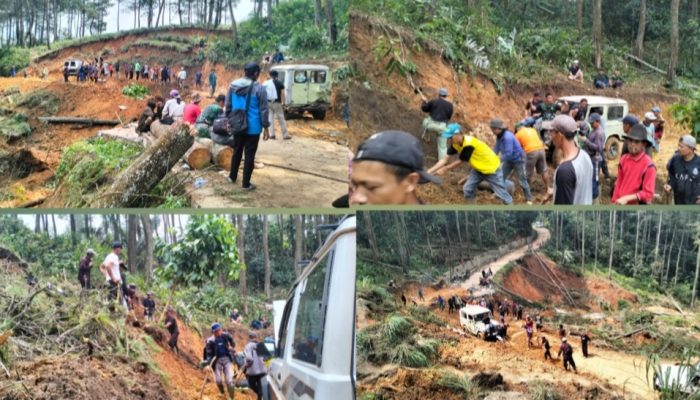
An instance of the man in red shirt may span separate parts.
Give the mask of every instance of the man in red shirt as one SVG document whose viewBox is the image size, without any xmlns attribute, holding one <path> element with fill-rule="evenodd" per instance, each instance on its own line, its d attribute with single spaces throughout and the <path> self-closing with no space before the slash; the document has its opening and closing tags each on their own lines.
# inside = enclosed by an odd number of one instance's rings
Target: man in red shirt
<svg viewBox="0 0 700 400">
<path fill-rule="evenodd" d="M 199 93 L 195 92 L 192 96 L 192 103 L 185 105 L 183 120 L 190 125 L 194 125 L 197 119 L 201 113 L 201 109 L 199 105 L 201 101 L 201 97 Z"/>
<path fill-rule="evenodd" d="M 655 188 L 656 168 L 652 160 L 644 151 L 646 144 L 650 145 L 646 129 L 643 124 L 638 123 L 631 128 L 629 132 L 625 137 L 629 152 L 622 156 L 619 165 L 618 174 L 612 198 L 613 203 L 622 205 L 629 204 L 651 204 L 655 193 Z"/>
</svg>

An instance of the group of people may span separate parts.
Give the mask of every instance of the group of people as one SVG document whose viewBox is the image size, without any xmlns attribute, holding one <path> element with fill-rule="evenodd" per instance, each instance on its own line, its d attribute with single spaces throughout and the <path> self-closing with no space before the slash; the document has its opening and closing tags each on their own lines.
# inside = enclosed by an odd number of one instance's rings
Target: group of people
<svg viewBox="0 0 700 400">
<path fill-rule="evenodd" d="M 622 87 L 624 83 L 619 70 L 615 70 L 610 78 L 604 68 L 598 68 L 596 74 L 593 79 L 593 86 L 597 89 L 613 88 L 619 91 Z M 578 60 L 574 60 L 568 67 L 568 79 L 574 81 L 580 81 L 580 83 L 584 84 L 584 74 Z"/>
<path fill-rule="evenodd" d="M 423 121 L 423 137 L 428 133 L 437 136 L 438 163 L 425 169 L 421 143 L 415 136 L 399 131 L 385 131 L 374 134 L 359 146 L 352 163 L 350 198 L 351 204 L 423 204 L 416 194 L 418 185 L 428 183 L 442 184 L 439 176 L 465 163 L 471 167 L 463 186 L 463 194 L 468 203 L 475 203 L 477 188 L 485 181 L 498 199 L 507 205 L 512 204 L 515 185 L 509 176 L 514 173 L 528 205 L 533 203 L 531 184 L 535 172 L 540 176 L 546 190 L 542 203 L 585 205 L 597 203 L 600 196 L 600 174 L 611 180 L 605 156 L 605 121 L 597 109 L 588 110 L 586 98 L 577 103 L 555 102 L 553 94 L 547 93 L 543 100 L 536 92 L 526 106 L 526 117 L 518 122 L 512 131 L 500 118 L 491 119 L 489 126 L 495 138 L 495 146 L 491 147 L 471 133 L 465 132 L 459 124 L 450 122 L 454 106 L 447 99 L 448 92 L 445 88 L 438 90 L 438 97 L 432 100 L 423 99 L 422 110 L 430 115 Z M 611 197 L 614 204 L 651 204 L 655 197 L 656 166 L 652 158 L 663 136 L 665 123 L 660 107 L 654 107 L 640 120 L 634 113 L 623 116 L 624 145 Z M 675 204 L 700 204 L 700 159 L 696 154 L 696 141 L 693 135 L 684 135 L 679 139 L 678 150 L 667 164 L 669 179 L 663 190 L 674 193 Z M 551 177 L 548 169 L 546 151 L 550 146 L 561 154 L 561 160 Z M 551 139 L 551 144 L 543 140 L 545 130 Z"/>
<path fill-rule="evenodd" d="M 191 125 L 193 134 L 200 138 L 210 138 L 216 143 L 232 147 L 233 151 L 229 181 L 234 184 L 238 181 L 238 171 L 243 160 L 242 189 L 246 191 L 254 190 L 256 186 L 251 181 L 259 141 L 261 136 L 263 140 L 276 140 L 275 121 L 279 123 L 283 140 L 291 139 L 284 118 L 284 84 L 280 81 L 277 71 L 268 71 L 269 79 L 262 83 L 258 83 L 262 70 L 256 62 L 247 63 L 244 69 L 245 76 L 231 82 L 226 95 L 219 93 L 214 103 L 201 110 L 202 97 L 198 92 L 194 92 L 187 103 L 182 98 L 178 89 L 172 89 L 168 100 L 164 102 L 160 96 L 150 99 L 140 117 L 136 129 L 139 134 L 149 133 L 151 124 L 157 120 L 164 124 L 185 123 Z M 247 128 L 238 134 L 232 133 L 233 118 L 240 109 L 245 111 L 247 118 Z M 216 87 L 217 78 L 215 70 L 210 72 L 209 79 L 212 95 Z"/>
</svg>

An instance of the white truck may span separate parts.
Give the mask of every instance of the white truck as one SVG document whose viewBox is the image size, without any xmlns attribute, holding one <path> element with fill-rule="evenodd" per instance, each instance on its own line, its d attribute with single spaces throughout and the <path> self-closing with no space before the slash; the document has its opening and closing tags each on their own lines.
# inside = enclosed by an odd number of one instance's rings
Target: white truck
<svg viewBox="0 0 700 400">
<path fill-rule="evenodd" d="M 654 388 L 658 391 L 669 391 L 686 395 L 700 395 L 700 362 L 694 365 L 661 365 L 656 373 L 654 373 Z"/>
<path fill-rule="evenodd" d="M 355 288 L 356 220 L 354 216 L 348 216 L 341 221 L 315 254 L 294 285 L 283 308 L 281 302 L 275 302 L 276 355 L 270 364 L 268 374 L 263 380 L 265 400 L 279 400 L 314 399 L 355 400 Z"/>
<path fill-rule="evenodd" d="M 500 322 L 494 320 L 491 311 L 487 308 L 476 305 L 467 305 L 459 310 L 460 324 L 466 331 L 480 338 L 487 339 L 487 333 L 492 333 L 494 338 L 496 337 L 501 327 Z M 483 322 L 488 319 L 488 323 Z"/>
</svg>

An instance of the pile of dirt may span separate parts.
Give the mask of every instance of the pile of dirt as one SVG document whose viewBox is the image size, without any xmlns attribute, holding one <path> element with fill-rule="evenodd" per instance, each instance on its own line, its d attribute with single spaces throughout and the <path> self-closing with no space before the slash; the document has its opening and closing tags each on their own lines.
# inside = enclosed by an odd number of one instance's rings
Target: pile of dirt
<svg viewBox="0 0 700 400">
<path fill-rule="evenodd" d="M 601 301 L 606 303 L 613 310 L 617 310 L 620 300 L 624 300 L 633 304 L 638 302 L 638 296 L 609 281 L 599 278 L 592 277 L 586 279 L 586 288 L 592 300 L 588 303 L 595 311 L 601 311 Z"/>
<path fill-rule="evenodd" d="M 0 246 L 0 266 L 3 266 L 7 272 L 16 273 L 22 272 L 26 270 L 29 266 L 27 262 L 23 260 L 12 251 L 4 247 Z"/>
<path fill-rule="evenodd" d="M 419 87 L 428 98 L 435 97 L 439 88 L 447 88 L 454 107 L 453 121 L 459 123 L 478 137 L 491 145 L 495 140 L 487 124 L 490 119 L 499 117 L 510 127 L 525 116 L 524 106 L 534 91 L 554 93 L 555 97 L 578 94 L 617 97 L 614 90 L 596 90 L 568 80 L 563 73 L 536 87 L 517 85 L 507 86 L 500 94 L 489 79 L 479 74 L 469 75 L 457 73 L 443 57 L 438 45 L 428 42 L 413 46 L 416 40 L 410 32 L 356 12 L 350 12 L 350 57 L 361 81 L 350 85 L 351 123 L 351 149 L 355 150 L 360 143 L 376 132 L 383 130 L 401 130 L 421 137 L 421 122 L 425 115 L 420 109 L 421 99 L 414 87 Z M 667 114 L 667 107 L 681 99 L 655 83 L 646 86 L 626 85 L 620 96 L 628 101 L 630 113 L 642 115 L 653 106 L 658 106 Z M 424 185 L 418 189 L 420 198 L 432 204 L 459 204 L 465 202 L 459 182 L 466 174 L 466 168 L 457 168 L 443 176 L 443 185 Z M 660 153 L 656 157 L 658 168 L 657 193 L 663 193 L 662 186 L 666 179 L 665 163 L 675 151 L 678 139 L 685 131 L 666 115 L 667 122 Z M 415 65 L 417 72 L 407 78 L 396 73 L 387 74 L 387 63 L 394 52 L 385 57 L 378 57 L 375 49 L 386 47 L 390 39 L 394 41 L 393 46 L 402 48 L 403 57 Z M 430 166 L 437 161 L 435 139 L 423 144 L 426 165 Z M 533 179 L 533 194 L 536 202 L 541 201 L 546 190 L 540 179 Z M 491 192 L 479 192 L 476 201 L 481 204 L 497 204 L 501 201 L 494 197 Z M 601 204 L 610 203 L 611 183 L 603 179 Z M 523 192 L 517 188 L 514 199 L 515 203 L 525 203 Z M 616 177 L 617 161 L 610 161 L 609 166 L 612 175 Z M 404 45 L 397 44 L 399 37 Z"/>
<path fill-rule="evenodd" d="M 566 295 L 561 288 L 566 288 L 574 299 L 581 298 L 586 295 L 586 280 L 572 272 L 557 267 L 555 263 L 543 255 L 526 255 L 516 262 L 516 266 L 502 279 L 504 287 L 524 298 L 534 302 L 548 302 L 553 301 L 557 303 L 567 302 Z"/>
<path fill-rule="evenodd" d="M 170 399 L 159 376 L 144 364 L 129 362 L 125 359 L 112 358 L 108 361 L 103 359 L 65 356 L 63 357 L 44 357 L 26 361 L 20 361 L 13 365 L 14 375 L 10 385 L 4 385 L 0 391 L 0 397 L 14 399 L 33 399 L 38 400 L 71 399 L 81 400 L 104 399 L 118 400 L 149 399 L 163 400 Z"/>
</svg>

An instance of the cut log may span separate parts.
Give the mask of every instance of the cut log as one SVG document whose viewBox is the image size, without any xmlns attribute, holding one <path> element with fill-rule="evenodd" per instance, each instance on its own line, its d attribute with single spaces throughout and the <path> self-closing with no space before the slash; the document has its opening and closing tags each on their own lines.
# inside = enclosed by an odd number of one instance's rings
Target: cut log
<svg viewBox="0 0 700 400">
<path fill-rule="evenodd" d="M 99 125 L 120 125 L 120 121 L 116 120 L 106 120 L 86 118 L 68 117 L 38 117 L 39 121 L 47 123 L 56 124 L 66 123 L 69 124 Z"/>
<path fill-rule="evenodd" d="M 194 139 L 190 134 L 189 125 L 176 125 L 176 128 L 170 131 L 155 142 L 124 171 L 120 174 L 110 186 L 92 202 L 91 207 L 104 208 L 138 207 L 154 186 L 161 181 L 172 168 L 182 157 L 193 144 Z"/>
<path fill-rule="evenodd" d="M 227 171 L 230 171 L 233 152 L 233 150 L 231 147 L 213 143 L 211 150 L 212 162 L 219 167 Z"/>
<path fill-rule="evenodd" d="M 631 54 L 625 53 L 624 56 L 633 60 L 641 64 L 654 71 L 662 74 L 666 74 L 667 71 L 665 71 Z"/>
<path fill-rule="evenodd" d="M 184 158 L 187 163 L 192 169 L 197 170 L 205 168 L 210 165 L 211 159 L 211 145 L 214 143 L 209 139 L 197 139 L 184 155 Z"/>
<path fill-rule="evenodd" d="M 151 135 L 155 138 L 159 138 L 163 136 L 169 132 L 172 128 L 176 126 L 177 125 L 166 125 L 161 123 L 160 121 L 156 120 L 151 123 L 150 127 L 150 131 Z"/>
<path fill-rule="evenodd" d="M 634 330 L 615 337 L 611 340 L 616 340 L 622 338 L 631 336 L 642 331 L 643 331 L 649 327 L 647 326 L 645 326 Z"/>
</svg>

